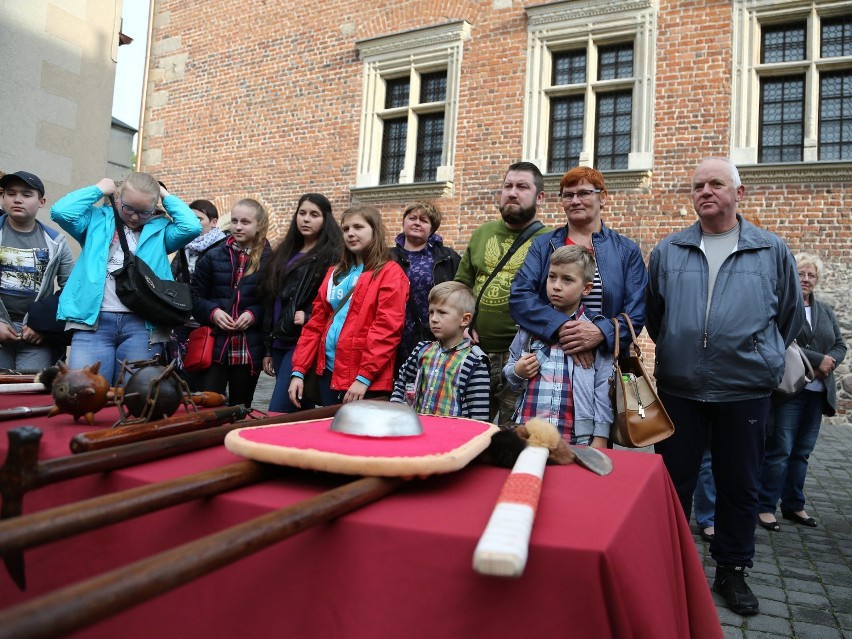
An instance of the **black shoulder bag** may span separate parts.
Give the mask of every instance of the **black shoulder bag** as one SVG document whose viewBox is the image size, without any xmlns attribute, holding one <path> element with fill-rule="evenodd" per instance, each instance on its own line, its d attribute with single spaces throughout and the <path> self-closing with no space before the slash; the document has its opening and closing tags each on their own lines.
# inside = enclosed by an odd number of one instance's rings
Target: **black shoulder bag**
<svg viewBox="0 0 852 639">
<path fill-rule="evenodd" d="M 125 226 L 118 213 L 114 198 L 110 195 L 109 200 L 114 212 L 119 241 L 124 254 L 123 266 L 113 273 L 117 297 L 131 311 L 155 325 L 165 327 L 176 327 L 184 324 L 191 316 L 192 308 L 191 290 L 189 284 L 159 278 L 145 262 L 130 252 L 124 232 Z"/>
<path fill-rule="evenodd" d="M 521 232 L 516 238 L 513 243 L 492 271 L 481 288 L 476 300 L 474 314 L 469 326 L 474 327 L 480 304 L 481 299 L 487 287 L 518 249 L 540 229 L 544 226 L 540 221 L 534 221 Z"/>
</svg>

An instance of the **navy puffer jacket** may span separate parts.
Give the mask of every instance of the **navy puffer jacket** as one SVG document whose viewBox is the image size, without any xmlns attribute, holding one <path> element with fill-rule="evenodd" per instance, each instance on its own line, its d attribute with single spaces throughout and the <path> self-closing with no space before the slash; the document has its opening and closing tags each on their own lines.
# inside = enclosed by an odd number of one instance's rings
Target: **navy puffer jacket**
<svg viewBox="0 0 852 639">
<path fill-rule="evenodd" d="M 271 253 L 269 243 L 265 244 L 258 270 L 243 277 L 235 296 L 237 262 L 238 258 L 236 251 L 232 249 L 233 239 L 229 238 L 226 242 L 213 247 L 198 260 L 192 280 L 193 316 L 202 325 L 215 327 L 212 321 L 213 312 L 218 308 L 230 313 L 234 305 L 236 309 L 231 315 L 236 318 L 247 310 L 255 316 L 255 322 L 245 331 L 250 357 L 251 373 L 257 375 L 262 369 L 262 361 L 265 353 L 263 327 L 264 306 L 259 287 Z M 216 329 L 213 356 L 214 362 L 222 364 L 227 363 L 229 337 L 233 334 Z"/>
</svg>

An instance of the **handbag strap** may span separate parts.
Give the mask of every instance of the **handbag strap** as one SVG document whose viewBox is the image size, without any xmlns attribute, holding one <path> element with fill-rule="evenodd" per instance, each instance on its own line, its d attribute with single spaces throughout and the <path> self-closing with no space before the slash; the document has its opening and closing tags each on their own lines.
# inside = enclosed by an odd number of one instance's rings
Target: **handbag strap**
<svg viewBox="0 0 852 639">
<path fill-rule="evenodd" d="M 637 336 L 630 317 L 625 313 L 620 313 L 614 320 L 616 323 L 616 332 L 619 332 L 619 327 L 617 321 L 617 317 L 623 317 L 631 335 L 632 341 L 631 343 L 635 351 L 636 355 L 640 358 L 643 356 L 639 345 Z"/>
<path fill-rule="evenodd" d="M 334 307 L 333 316 L 335 316 L 344 307 L 346 303 L 352 295 L 355 289 L 355 285 L 353 285 L 340 301 L 339 305 L 335 309 Z"/>
<path fill-rule="evenodd" d="M 475 310 L 473 316 L 469 325 L 474 327 L 481 299 L 485 291 L 492 281 L 518 249 L 538 231 L 544 226 L 540 221 L 536 220 L 526 227 L 515 239 L 510 247 L 491 272 L 480 290 L 475 303 Z"/>
</svg>

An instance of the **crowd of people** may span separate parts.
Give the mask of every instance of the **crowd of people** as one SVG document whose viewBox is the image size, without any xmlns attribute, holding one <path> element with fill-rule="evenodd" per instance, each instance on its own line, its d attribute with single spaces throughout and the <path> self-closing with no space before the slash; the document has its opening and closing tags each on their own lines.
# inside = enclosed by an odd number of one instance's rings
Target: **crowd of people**
<svg viewBox="0 0 852 639">
<path fill-rule="evenodd" d="M 736 210 L 745 193 L 736 168 L 727 158 L 709 158 L 697 165 L 691 181 L 696 223 L 661 240 L 646 265 L 638 245 L 605 224 L 602 215 L 610 199 L 602 173 L 584 166 L 571 169 L 560 180 L 559 201 L 566 217 L 564 226 L 549 230 L 536 217 L 545 200 L 543 175 L 533 163 L 519 162 L 507 167 L 497 200 L 500 217 L 475 228 L 462 255 L 445 246 L 439 234 L 442 214 L 432 203 L 414 202 L 402 212 L 402 231 L 391 241 L 378 208 L 352 205 L 337 218 L 327 197 L 311 192 L 300 197 L 283 239 L 273 249 L 267 239 L 270 213 L 257 201 L 243 198 L 231 208 L 229 233 L 218 228 L 219 211 L 209 200 L 195 200 L 188 206 L 147 173 L 131 173 L 120 186 L 108 178 L 64 196 L 51 207 L 51 218 L 83 248 L 75 265 L 63 234 L 34 219 L 45 202 L 42 180 L 24 171 L 1 177 L 0 368 L 35 371 L 50 364 L 63 350 L 29 325 L 30 304 L 42 303 L 59 289 L 55 317 L 70 338 L 69 367 L 78 368 L 101 361 L 101 373 L 114 385 L 119 362 L 174 356 L 178 364 L 189 332 L 200 325 L 212 328 L 213 362 L 203 371 L 183 372 L 192 389 L 228 393 L 229 403 L 250 406 L 261 371 L 276 378 L 269 409 L 281 413 L 381 396 L 411 405 L 417 412 L 493 421 L 507 428 L 536 416 L 549 420 L 570 443 L 607 448 L 614 415 L 609 392 L 616 329 L 622 345 L 632 338 L 622 314 L 656 343 L 655 376 L 661 400 L 675 424 L 675 434 L 657 445 L 688 519 L 697 494 L 696 514 L 717 565 L 713 586 L 735 613 L 755 614 L 760 605 L 744 579 L 755 555 L 754 528 L 780 529 L 774 511 L 780 498 L 782 517 L 808 527 L 818 524 L 804 509 L 803 482 L 823 414 L 832 414 L 837 400 L 833 372 L 847 351 L 832 309 L 812 295 L 824 267 L 817 255 L 793 256 L 780 238 L 743 218 Z M 124 248 L 145 261 L 160 279 L 188 278 L 192 293 L 192 319 L 173 331 L 130 311 L 117 296 L 114 274 L 124 265 Z M 785 352 L 796 338 L 814 368 L 815 380 L 793 398 L 772 398 L 783 373 Z"/>
</svg>

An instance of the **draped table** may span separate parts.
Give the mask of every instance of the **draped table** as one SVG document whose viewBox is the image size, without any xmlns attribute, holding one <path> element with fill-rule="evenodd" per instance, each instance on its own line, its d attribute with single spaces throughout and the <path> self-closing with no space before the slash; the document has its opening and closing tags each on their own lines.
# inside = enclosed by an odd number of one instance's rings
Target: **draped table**
<svg viewBox="0 0 852 639">
<path fill-rule="evenodd" d="M 682 639 L 722 637 L 721 627 L 695 545 L 660 456 L 628 451 L 607 451 L 614 461 L 614 472 L 602 478 L 577 466 L 547 467 L 524 575 L 516 580 L 482 576 L 472 571 L 472 554 L 509 471 L 477 464 L 450 475 L 411 480 L 397 493 L 325 525 L 319 526 L 72 635 L 85 638 L 262 637 L 277 635 L 292 637 L 546 637 Z M 20 593 L 6 574 L 0 575 L 0 609 L 278 509 L 351 480 L 341 476 L 284 469 L 278 478 L 211 498 L 186 504 L 26 551 L 28 591 Z M 50 485 L 24 495 L 24 513 L 230 464 L 241 460 L 220 446 L 167 459 Z M 67 455 L 70 437 L 89 428 L 65 415 L 0 423 L 0 456 L 6 459 L 7 429 L 32 424 L 44 430 L 39 459 Z M 51 403 L 49 396 L 0 395 L 0 408 Z M 109 408 L 97 414 L 95 428 L 107 427 L 117 419 L 117 410 Z"/>
</svg>

